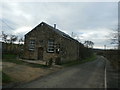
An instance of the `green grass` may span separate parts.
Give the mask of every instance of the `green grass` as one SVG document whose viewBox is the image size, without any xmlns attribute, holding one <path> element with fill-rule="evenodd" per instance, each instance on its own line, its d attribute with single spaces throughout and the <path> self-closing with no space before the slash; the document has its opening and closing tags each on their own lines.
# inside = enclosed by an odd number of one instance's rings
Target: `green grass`
<svg viewBox="0 0 120 90">
<path fill-rule="evenodd" d="M 29 63 L 25 63 L 29 66 L 39 68 L 48 68 L 48 66 L 47 65 L 39 64 Z"/>
<path fill-rule="evenodd" d="M 22 65 L 27 65 L 32 67 L 41 68 L 48 68 L 48 66 L 47 65 L 39 64 L 29 63 L 19 60 L 16 58 L 18 56 L 14 54 L 4 54 L 2 60 L 4 62 L 9 62 Z"/>
<path fill-rule="evenodd" d="M 16 59 L 2 59 L 3 62 L 9 62 L 17 64 L 24 64 L 24 62 Z"/>
<path fill-rule="evenodd" d="M 92 61 L 96 59 L 96 56 L 94 55 L 92 56 L 87 58 L 83 60 L 80 60 L 72 61 L 62 64 L 62 66 L 67 67 L 80 64 Z"/>
<path fill-rule="evenodd" d="M 33 67 L 40 68 L 48 68 L 48 66 L 46 65 L 41 64 L 27 63 L 23 61 L 18 60 L 16 59 L 17 55 L 11 54 L 7 54 L 3 55 L 3 60 L 1 61 L 5 62 L 9 62 L 17 64 L 26 65 Z M 81 60 L 71 61 L 63 64 L 60 66 L 66 66 L 64 67 L 69 66 L 70 66 L 79 64 L 84 63 L 86 62 L 95 60 L 96 56 L 94 55 L 90 57 L 83 60 Z"/>
<path fill-rule="evenodd" d="M 17 55 L 13 54 L 3 54 L 2 57 L 2 61 L 5 62 L 10 62 L 18 64 L 23 64 L 23 62 L 19 60 L 17 60 Z"/>
<path fill-rule="evenodd" d="M 3 54 L 2 57 L 2 59 L 8 59 L 6 60 L 11 59 L 16 59 L 17 57 L 17 55 L 13 54 Z"/>
<path fill-rule="evenodd" d="M 47 68 L 48 66 L 41 64 L 28 63 L 20 60 L 14 59 L 8 59 L 10 60 L 5 59 L 5 60 L 2 61 L 5 62 L 9 62 L 21 65 L 27 65 L 31 67 L 40 68 Z"/>
<path fill-rule="evenodd" d="M 6 74 L 3 72 L 2 73 L 2 83 L 10 83 L 12 81 L 11 77 L 10 77 Z"/>
</svg>

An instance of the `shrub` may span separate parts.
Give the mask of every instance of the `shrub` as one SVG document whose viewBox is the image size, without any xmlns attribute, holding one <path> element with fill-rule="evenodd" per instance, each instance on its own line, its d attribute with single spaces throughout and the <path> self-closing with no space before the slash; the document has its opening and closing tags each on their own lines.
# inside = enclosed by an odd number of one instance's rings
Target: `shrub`
<svg viewBox="0 0 120 90">
<path fill-rule="evenodd" d="M 55 64 L 57 65 L 61 65 L 61 60 L 59 56 L 57 59 L 56 57 Z"/>
<path fill-rule="evenodd" d="M 53 59 L 51 58 L 50 57 L 49 61 L 46 61 L 46 65 L 49 67 L 51 67 L 53 63 Z"/>
</svg>

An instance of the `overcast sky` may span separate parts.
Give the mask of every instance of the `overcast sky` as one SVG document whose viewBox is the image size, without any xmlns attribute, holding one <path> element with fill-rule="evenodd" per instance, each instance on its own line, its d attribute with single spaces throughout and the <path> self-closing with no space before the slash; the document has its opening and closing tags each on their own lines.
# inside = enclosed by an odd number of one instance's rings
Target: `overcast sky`
<svg viewBox="0 0 120 90">
<path fill-rule="evenodd" d="M 21 36 L 23 36 L 33 28 L 37 25 L 42 22 L 42 21 L 47 23 L 52 26 L 55 24 L 56 24 L 58 29 L 70 35 L 71 35 L 71 32 L 73 32 L 79 36 L 82 43 L 86 40 L 90 40 L 94 42 L 95 43 L 94 48 L 103 48 L 105 44 L 106 45 L 109 47 L 107 48 L 111 47 L 110 42 L 107 37 L 110 34 L 111 30 L 117 28 L 118 20 L 118 3 L 116 2 L 71 2 L 56 2 L 58 3 L 50 2 L 20 2 L 12 3 L 14 2 L 9 3 L 5 2 L 0 4 L 2 12 L 2 16 L 0 16 L 0 21 L 2 26 L 2 30 L 6 33 L 15 34 Z"/>
</svg>

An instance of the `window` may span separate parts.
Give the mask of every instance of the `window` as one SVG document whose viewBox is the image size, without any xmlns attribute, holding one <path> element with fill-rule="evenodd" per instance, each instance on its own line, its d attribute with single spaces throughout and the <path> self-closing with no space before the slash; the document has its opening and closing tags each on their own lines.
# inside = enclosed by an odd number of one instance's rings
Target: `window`
<svg viewBox="0 0 120 90">
<path fill-rule="evenodd" d="M 56 49 L 56 53 L 59 54 L 60 50 L 61 49 Z"/>
<path fill-rule="evenodd" d="M 56 53 L 59 54 L 60 50 L 60 44 L 56 44 L 55 46 L 56 50 Z"/>
<path fill-rule="evenodd" d="M 48 41 L 48 50 L 46 51 L 50 52 L 54 52 L 54 39 L 53 41 L 52 39 Z"/>
<path fill-rule="evenodd" d="M 29 50 L 33 51 L 35 48 L 35 40 L 30 40 L 29 45 Z"/>
</svg>

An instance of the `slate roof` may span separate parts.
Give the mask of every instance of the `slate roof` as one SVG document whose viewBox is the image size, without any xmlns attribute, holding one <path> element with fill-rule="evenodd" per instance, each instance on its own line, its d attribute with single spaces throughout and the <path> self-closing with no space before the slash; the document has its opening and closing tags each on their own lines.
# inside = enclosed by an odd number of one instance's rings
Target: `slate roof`
<svg viewBox="0 0 120 90">
<path fill-rule="evenodd" d="M 78 42 L 77 40 L 71 37 L 67 34 L 61 31 L 60 30 L 53 27 L 44 22 L 42 22 L 34 28 L 29 32 L 26 34 L 26 35 L 30 33 L 32 31 L 37 27 L 43 25 L 41 24 L 45 25 L 50 28 L 58 34 L 65 38 L 72 40 L 74 40 Z"/>
<path fill-rule="evenodd" d="M 74 39 L 67 34 L 61 31 L 60 30 L 53 27 L 49 25 L 44 22 L 40 23 L 43 24 L 45 24 L 46 25 L 58 34 L 61 35 L 61 36 L 66 38 L 69 39 L 77 41 L 77 40 Z"/>
</svg>

